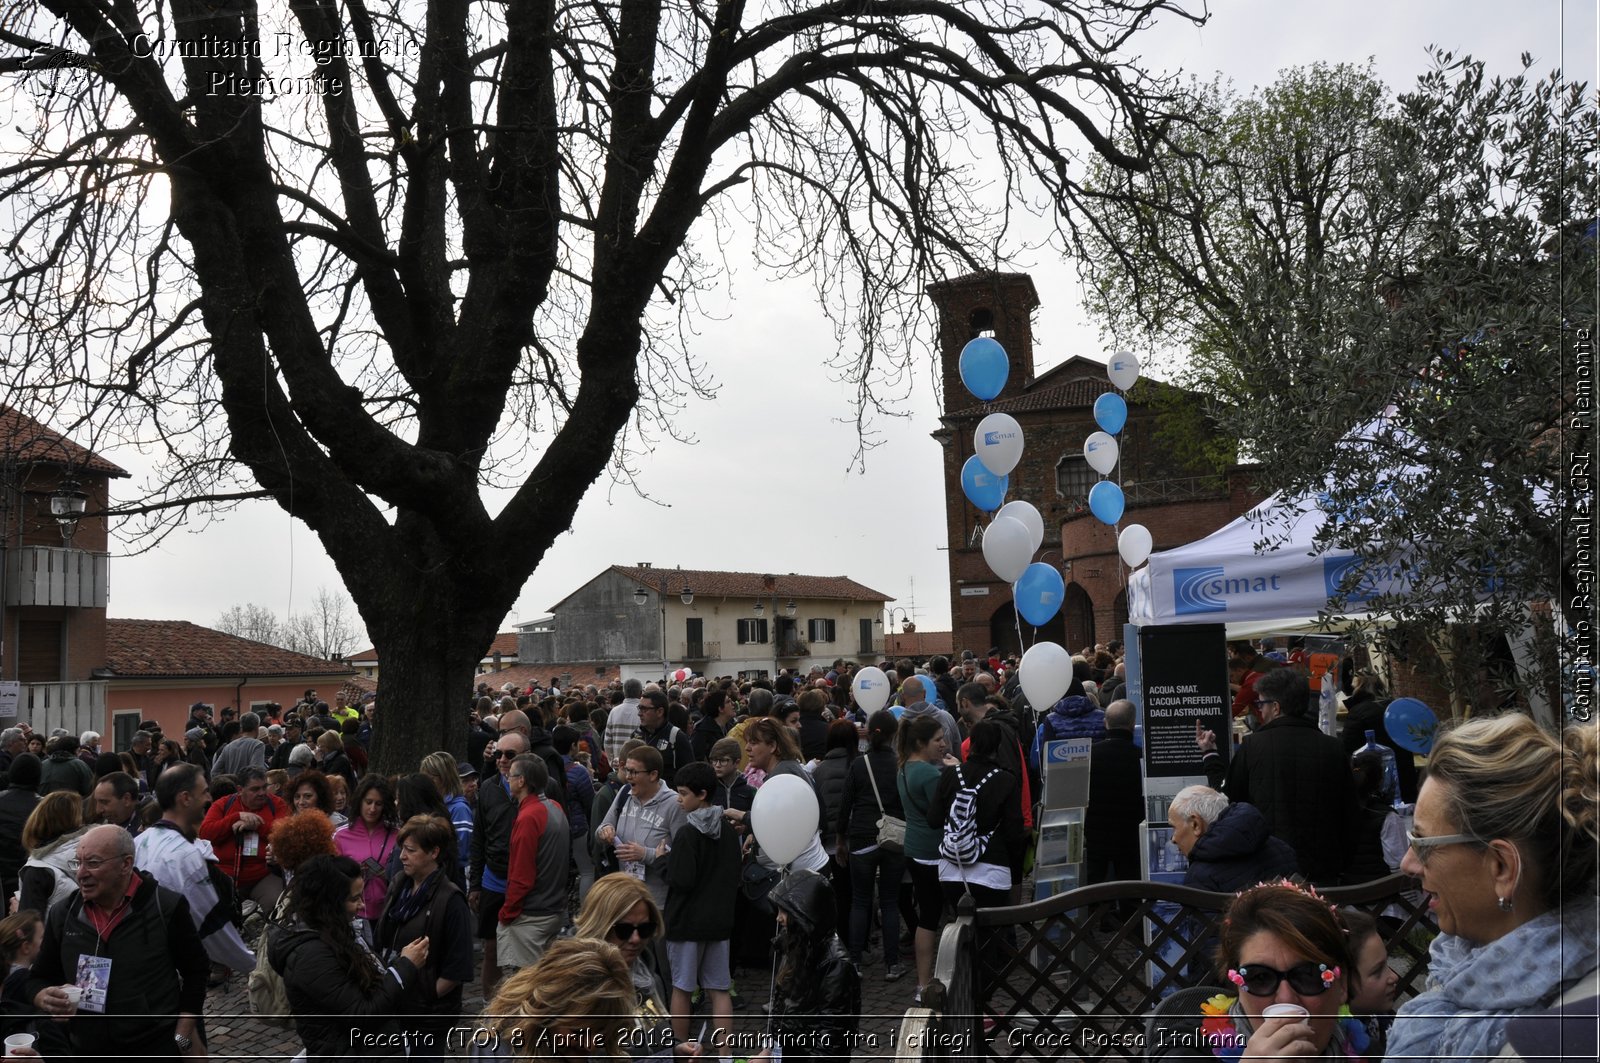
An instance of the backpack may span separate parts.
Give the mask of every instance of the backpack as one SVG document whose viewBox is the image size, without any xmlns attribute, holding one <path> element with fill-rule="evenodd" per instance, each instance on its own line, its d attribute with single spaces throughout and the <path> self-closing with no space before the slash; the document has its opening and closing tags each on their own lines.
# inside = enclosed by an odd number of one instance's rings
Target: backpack
<svg viewBox="0 0 1600 1063">
<path fill-rule="evenodd" d="M 978 794 L 983 785 L 1000 772 L 999 768 L 993 768 L 975 783 L 963 781 L 956 794 L 947 816 L 939 847 L 940 856 L 963 868 L 976 863 L 992 838 L 993 832 L 981 833 L 978 828 Z"/>
<path fill-rule="evenodd" d="M 255 968 L 247 976 L 247 991 L 251 1012 L 269 1025 L 284 1027 L 291 1025 L 292 1014 L 283 977 L 271 965 L 269 955 L 269 943 L 280 931 L 281 921 L 286 916 L 289 893 L 284 892 L 257 943 Z"/>
</svg>

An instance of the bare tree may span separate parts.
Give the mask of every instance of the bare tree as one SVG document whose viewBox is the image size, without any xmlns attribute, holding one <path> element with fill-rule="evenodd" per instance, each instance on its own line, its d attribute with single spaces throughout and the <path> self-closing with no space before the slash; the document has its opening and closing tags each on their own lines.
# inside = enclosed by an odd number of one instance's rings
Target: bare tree
<svg viewBox="0 0 1600 1063">
<path fill-rule="evenodd" d="M 599 474 L 624 477 L 690 398 L 713 387 L 686 342 L 730 228 L 751 227 L 763 266 L 812 277 L 845 342 L 831 368 L 854 389 L 866 447 L 875 397 L 904 379 L 926 280 L 1000 262 L 1014 210 L 1046 210 L 1072 235 L 1085 157 L 1139 169 L 1186 107 L 1129 59 L 1132 39 L 1159 16 L 1193 18 L 1174 0 L 779 0 L 468 3 L 464 0 L 169 0 L 23 0 L 0 23 L 11 109 L 0 146 L 0 192 L 15 223 L 0 271 L 10 402 L 50 406 L 68 431 L 139 438 L 166 458 L 144 497 L 122 508 L 154 533 L 185 519 L 191 505 L 266 495 L 313 529 L 333 559 L 385 664 L 375 764 L 393 771 L 433 749 L 460 747 L 453 709 L 514 597 Z M 484 485 L 514 489 L 498 516 L 485 509 Z"/>
<path fill-rule="evenodd" d="M 233 606 L 220 615 L 213 626 L 219 631 L 242 638 L 270 645 L 285 646 L 286 630 L 272 610 L 254 603 Z"/>
</svg>

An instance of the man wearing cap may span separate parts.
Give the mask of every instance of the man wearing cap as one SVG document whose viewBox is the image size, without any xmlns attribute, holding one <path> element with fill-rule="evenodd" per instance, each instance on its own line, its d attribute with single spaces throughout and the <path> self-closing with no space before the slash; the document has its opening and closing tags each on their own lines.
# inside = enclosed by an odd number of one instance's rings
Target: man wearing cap
<svg viewBox="0 0 1600 1063">
<path fill-rule="evenodd" d="M 463 787 L 463 798 L 476 810 L 478 787 L 478 772 L 468 761 L 457 761 L 457 771 Z"/>
<path fill-rule="evenodd" d="M 271 769 L 287 770 L 292 752 L 302 741 L 302 725 L 298 716 L 291 714 L 286 717 L 282 729 L 282 740 L 272 752 Z"/>
</svg>

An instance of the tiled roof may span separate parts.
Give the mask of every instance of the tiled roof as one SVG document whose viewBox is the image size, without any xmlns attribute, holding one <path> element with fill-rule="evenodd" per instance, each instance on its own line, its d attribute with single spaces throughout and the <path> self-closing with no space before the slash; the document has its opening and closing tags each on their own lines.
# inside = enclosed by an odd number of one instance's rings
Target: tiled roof
<svg viewBox="0 0 1600 1063">
<path fill-rule="evenodd" d="M 360 675 L 355 675 L 345 680 L 337 693 L 337 704 L 342 706 L 358 704 L 363 696 L 368 693 L 376 693 L 377 687 L 377 681 Z"/>
<path fill-rule="evenodd" d="M 1079 356 L 1075 356 L 1047 371 L 1028 383 L 1023 394 L 996 402 L 986 403 L 977 402 L 945 414 L 946 419 L 981 417 L 994 412 L 1016 413 L 1092 407 L 1100 395 L 1117 390 L 1106 376 L 1104 364 Z M 1149 377 L 1142 377 L 1134 387 L 1129 403 L 1137 403 L 1142 390 L 1176 391 L 1175 386 Z"/>
<path fill-rule="evenodd" d="M 125 477 L 129 475 L 125 470 L 30 417 L 9 407 L 0 406 L 0 447 L 12 461 L 20 465 L 37 464 L 55 465 L 74 470 L 93 472 L 109 477 Z"/>
<path fill-rule="evenodd" d="M 499 670 L 480 673 L 474 678 L 474 688 L 479 682 L 487 683 L 497 693 L 505 683 L 512 683 L 519 691 L 526 688 L 531 681 L 536 680 L 542 688 L 552 676 L 559 678 L 571 674 L 570 686 L 594 685 L 603 686 L 614 679 L 620 679 L 620 665 L 613 662 L 588 662 L 584 663 L 519 664 Z"/>
<path fill-rule="evenodd" d="M 816 576 L 796 574 L 771 574 L 701 570 L 650 568 L 614 565 L 609 569 L 654 592 L 661 578 L 665 576 L 668 594 L 675 595 L 686 585 L 698 596 L 722 597 L 838 599 L 864 601 L 889 601 L 893 597 L 867 587 L 845 576 Z"/>
<path fill-rule="evenodd" d="M 952 657 L 954 644 L 953 631 L 945 631 L 921 631 L 887 635 L 885 639 L 885 656 L 892 659 L 898 657 L 929 657 L 941 654 Z"/>
<path fill-rule="evenodd" d="M 515 658 L 518 652 L 518 633 L 514 631 L 497 633 L 487 651 L 483 654 L 481 659 L 488 659 L 498 652 L 504 658 Z M 376 662 L 379 658 L 375 647 L 369 647 L 359 652 L 347 655 L 345 659 L 351 662 Z"/>
<path fill-rule="evenodd" d="M 137 678 L 160 677 L 321 676 L 349 676 L 352 670 L 345 665 L 231 635 L 185 621 L 125 619 L 106 620 L 107 663 L 116 677 Z"/>
</svg>

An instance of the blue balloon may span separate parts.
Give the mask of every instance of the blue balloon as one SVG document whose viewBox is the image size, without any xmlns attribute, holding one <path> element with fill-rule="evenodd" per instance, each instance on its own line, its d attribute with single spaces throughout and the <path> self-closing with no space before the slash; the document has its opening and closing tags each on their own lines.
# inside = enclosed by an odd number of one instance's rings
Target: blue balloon
<svg viewBox="0 0 1600 1063">
<path fill-rule="evenodd" d="M 1115 435 L 1125 426 L 1128 414 L 1126 402 L 1119 394 L 1109 392 L 1100 396 L 1094 403 L 1093 411 L 1095 420 L 1101 429 L 1110 434 Z"/>
<path fill-rule="evenodd" d="M 1417 698 L 1397 698 L 1389 704 L 1384 713 L 1385 728 L 1390 739 L 1397 745 L 1415 754 L 1428 755 L 1432 748 L 1438 723 L 1437 718 L 1429 707 Z"/>
<path fill-rule="evenodd" d="M 1125 497 L 1120 487 L 1109 480 L 1101 480 L 1091 488 L 1088 496 L 1089 506 L 1093 515 L 1105 524 L 1114 525 L 1121 519 L 1125 508 Z"/>
<path fill-rule="evenodd" d="M 982 512 L 991 513 L 999 509 L 1004 501 L 1008 486 L 1009 476 L 995 476 L 976 455 L 968 458 L 962 469 L 961 480 L 963 492 L 969 501 Z"/>
<path fill-rule="evenodd" d="M 1036 562 L 1028 566 L 1014 586 L 1014 598 L 1017 611 L 1031 626 L 1038 627 L 1049 621 L 1059 610 L 1063 602 L 1065 589 L 1063 577 L 1055 567 L 1043 562 Z"/>
<path fill-rule="evenodd" d="M 1009 376 L 1009 359 L 1002 345 L 991 337 L 980 336 L 968 342 L 961 351 L 958 364 L 959 374 L 963 383 L 972 394 L 981 401 L 993 400 L 1003 389 Z"/>
</svg>

